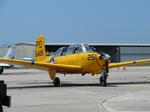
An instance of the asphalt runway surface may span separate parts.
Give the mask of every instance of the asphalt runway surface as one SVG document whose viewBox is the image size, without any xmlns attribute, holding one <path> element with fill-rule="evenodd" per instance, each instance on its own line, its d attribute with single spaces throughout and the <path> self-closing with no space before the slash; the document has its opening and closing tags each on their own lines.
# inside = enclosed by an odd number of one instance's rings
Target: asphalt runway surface
<svg viewBox="0 0 150 112">
<path fill-rule="evenodd" d="M 60 77 L 61 83 L 61 87 L 54 87 L 52 82 L 49 78 L 48 73 L 45 71 L 30 69 L 6 69 L 4 75 L 0 76 L 0 80 L 4 80 L 8 87 L 8 93 L 12 98 L 12 105 L 10 108 L 4 107 L 4 112 L 149 112 L 150 110 L 150 67 L 141 67 L 129 67 L 124 70 L 122 68 L 118 69 L 114 69 L 110 70 L 108 81 L 108 87 L 103 87 L 99 86 L 99 79 L 98 81 L 99 76 L 92 76 L 88 74 L 84 76 L 78 75 L 80 74 L 66 75 L 66 76 L 59 74 L 56 76 Z"/>
</svg>

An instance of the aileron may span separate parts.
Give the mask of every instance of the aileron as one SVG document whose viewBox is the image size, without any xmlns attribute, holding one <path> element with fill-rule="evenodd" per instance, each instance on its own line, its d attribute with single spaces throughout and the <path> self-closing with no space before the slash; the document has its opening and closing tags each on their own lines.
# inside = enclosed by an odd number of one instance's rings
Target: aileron
<svg viewBox="0 0 150 112">
<path fill-rule="evenodd" d="M 143 63 L 148 62 L 150 62 L 150 59 L 144 59 L 142 60 L 136 60 L 124 62 L 116 63 L 111 63 L 109 64 L 109 68 L 113 68 L 122 66 L 126 66 L 130 65 Z"/>
</svg>

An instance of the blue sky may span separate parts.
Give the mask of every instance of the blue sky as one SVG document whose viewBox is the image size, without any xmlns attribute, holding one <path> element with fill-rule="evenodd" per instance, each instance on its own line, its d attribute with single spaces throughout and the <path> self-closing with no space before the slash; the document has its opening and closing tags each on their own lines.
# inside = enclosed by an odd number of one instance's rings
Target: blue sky
<svg viewBox="0 0 150 112">
<path fill-rule="evenodd" d="M 46 42 L 53 43 L 81 43 L 79 42 L 86 43 L 143 43 L 150 44 L 150 0 L 0 0 L 0 44 L 12 44 L 20 42 L 34 42 L 36 37 L 40 34 L 45 34 Z"/>
</svg>

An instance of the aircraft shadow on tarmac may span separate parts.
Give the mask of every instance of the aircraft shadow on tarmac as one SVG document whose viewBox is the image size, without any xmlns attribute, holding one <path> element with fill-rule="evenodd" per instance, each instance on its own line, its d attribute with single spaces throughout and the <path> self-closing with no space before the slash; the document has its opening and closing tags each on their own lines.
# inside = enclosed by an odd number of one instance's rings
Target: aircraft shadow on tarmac
<svg viewBox="0 0 150 112">
<path fill-rule="evenodd" d="M 85 87 L 85 86 L 89 87 L 87 86 L 91 87 L 95 87 L 98 86 L 96 87 L 100 86 L 99 83 L 87 84 L 81 84 L 77 83 L 79 84 L 75 83 L 62 83 L 59 87 L 55 87 L 52 85 L 54 84 L 49 82 L 49 84 L 45 84 L 39 85 L 40 84 L 36 85 L 33 85 L 35 86 L 31 85 L 30 86 L 31 82 L 28 87 L 27 83 L 24 87 L 22 84 L 22 86 L 8 87 L 8 89 L 23 89 L 36 88 L 55 88 L 68 87 Z"/>
<path fill-rule="evenodd" d="M 52 82 L 39 82 L 33 83 L 35 82 L 31 83 L 32 82 L 28 83 L 23 83 L 26 84 L 25 86 L 21 85 L 23 86 L 9 87 L 7 88 L 10 89 L 28 89 L 32 88 L 30 89 L 35 88 L 54 88 L 69 87 L 102 87 L 98 84 L 100 83 L 87 83 L 89 84 L 85 83 L 87 84 L 83 83 L 85 84 L 81 83 L 83 84 L 79 83 L 68 83 L 62 82 L 60 86 L 58 87 L 54 87 Z M 138 84 L 136 85 L 143 84 L 150 84 L 150 81 L 139 81 L 135 82 L 116 82 L 108 83 L 107 87 L 118 87 L 120 85 L 129 85 Z M 34 86 L 30 84 L 35 84 L 37 83 L 38 85 L 35 85 Z M 38 84 L 42 84 L 43 85 L 40 85 Z"/>
<path fill-rule="evenodd" d="M 19 73 L 16 72 L 14 73 L 3 73 L 4 77 L 6 75 L 26 75 L 37 74 L 39 72 L 31 72 L 33 73 L 29 72 L 20 72 L 22 73 L 18 72 Z"/>
</svg>

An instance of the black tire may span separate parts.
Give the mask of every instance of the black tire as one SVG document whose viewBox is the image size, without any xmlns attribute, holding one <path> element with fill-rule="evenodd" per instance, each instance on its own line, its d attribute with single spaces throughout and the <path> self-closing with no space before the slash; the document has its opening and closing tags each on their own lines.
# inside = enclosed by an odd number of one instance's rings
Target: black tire
<svg viewBox="0 0 150 112">
<path fill-rule="evenodd" d="M 0 106 L 0 112 L 3 112 L 3 108 L 4 107 Z"/>
<path fill-rule="evenodd" d="M 54 86 L 56 87 L 60 86 L 60 79 L 57 77 L 56 76 L 53 82 Z"/>
<path fill-rule="evenodd" d="M 0 75 L 2 75 L 4 73 L 0 71 Z"/>
<path fill-rule="evenodd" d="M 0 68 L 0 75 L 2 75 L 4 70 L 3 68 L 4 67 Z"/>
<path fill-rule="evenodd" d="M 100 77 L 100 85 L 104 87 L 107 86 L 106 78 Z"/>
</svg>

